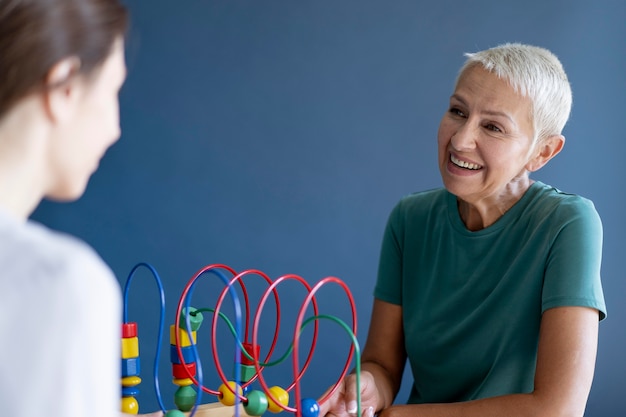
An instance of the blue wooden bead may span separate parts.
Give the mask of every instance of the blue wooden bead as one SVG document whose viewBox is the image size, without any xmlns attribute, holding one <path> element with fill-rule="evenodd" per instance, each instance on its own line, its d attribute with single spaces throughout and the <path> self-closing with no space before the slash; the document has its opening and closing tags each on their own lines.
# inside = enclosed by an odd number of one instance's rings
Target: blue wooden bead
<svg viewBox="0 0 626 417">
<path fill-rule="evenodd" d="M 121 367 L 122 367 L 121 371 L 122 377 L 134 376 L 138 376 L 140 373 L 140 357 L 135 358 L 121 359 Z"/>
<path fill-rule="evenodd" d="M 122 396 L 136 396 L 138 395 L 140 391 L 136 386 L 131 386 L 133 387 L 122 387 Z"/>
<path fill-rule="evenodd" d="M 318 404 L 316 400 L 309 398 L 305 398 L 301 400 L 301 413 L 302 417 L 318 417 L 320 409 Z"/>
<path fill-rule="evenodd" d="M 194 356 L 193 346 L 189 346 L 187 347 L 181 347 L 182 356 L 186 364 L 189 364 L 196 361 L 195 354 Z M 170 345 L 170 361 L 175 364 L 181 364 L 178 354 L 177 347 L 174 345 Z"/>
</svg>

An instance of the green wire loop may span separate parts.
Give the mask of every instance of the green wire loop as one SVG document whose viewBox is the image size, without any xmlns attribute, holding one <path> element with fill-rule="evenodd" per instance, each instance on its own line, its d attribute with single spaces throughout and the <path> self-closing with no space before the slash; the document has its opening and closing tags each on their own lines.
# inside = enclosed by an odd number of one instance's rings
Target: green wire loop
<svg viewBox="0 0 626 417">
<path fill-rule="evenodd" d="M 301 332 L 307 325 L 316 320 L 325 319 L 333 321 L 341 326 L 348 334 L 352 341 L 355 351 L 355 363 L 357 399 L 357 416 L 361 416 L 361 402 L 360 379 L 361 368 L 360 359 L 360 348 L 356 337 L 349 326 L 343 321 L 335 316 L 327 315 L 320 315 L 310 317 L 303 322 L 300 329 Z M 237 333 L 234 327 L 228 318 L 221 312 L 218 313 L 219 318 L 223 319 L 226 324 L 235 338 L 240 347 L 241 351 L 249 360 L 253 361 L 254 359 L 246 350 L 241 342 L 237 337 Z M 293 343 L 291 343 L 286 351 L 278 360 L 271 362 L 258 362 L 261 367 L 269 367 L 277 365 L 283 362 L 293 352 Z M 206 312 L 215 313 L 215 309 L 209 308 L 196 309 L 196 312 Z"/>
</svg>

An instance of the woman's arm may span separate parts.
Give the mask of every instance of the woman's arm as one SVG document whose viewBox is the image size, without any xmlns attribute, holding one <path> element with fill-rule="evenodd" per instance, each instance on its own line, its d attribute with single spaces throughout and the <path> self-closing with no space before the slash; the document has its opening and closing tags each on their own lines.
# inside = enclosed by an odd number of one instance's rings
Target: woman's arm
<svg viewBox="0 0 626 417">
<path fill-rule="evenodd" d="M 399 389 L 406 360 L 402 322 L 402 307 L 375 299 L 374 301 L 368 337 L 361 356 L 361 376 L 360 380 L 361 396 L 361 414 L 367 417 L 375 412 L 391 405 Z M 355 416 L 357 409 L 356 380 L 355 375 L 351 374 L 344 378 L 338 390 L 326 401 L 320 405 L 320 416 L 333 416 L 340 417 Z"/>
<path fill-rule="evenodd" d="M 594 373 L 598 335 L 598 310 L 584 307 L 558 307 L 546 311 L 542 316 L 535 380 L 535 390 L 528 394 L 514 394 L 466 402 L 445 404 L 401 405 L 389 407 L 380 413 L 380 417 L 397 417 L 401 416 L 422 417 L 491 417 L 521 417 L 525 416 L 574 417 L 583 416 Z"/>
<path fill-rule="evenodd" d="M 378 411 L 391 405 L 400 388 L 403 373 L 406 361 L 406 353 L 404 345 L 404 337 L 402 319 L 402 310 L 401 306 L 375 299 L 372 314 L 368 336 L 361 357 L 361 370 L 370 372 L 374 379 L 378 395 L 377 404 L 374 410 Z"/>
</svg>

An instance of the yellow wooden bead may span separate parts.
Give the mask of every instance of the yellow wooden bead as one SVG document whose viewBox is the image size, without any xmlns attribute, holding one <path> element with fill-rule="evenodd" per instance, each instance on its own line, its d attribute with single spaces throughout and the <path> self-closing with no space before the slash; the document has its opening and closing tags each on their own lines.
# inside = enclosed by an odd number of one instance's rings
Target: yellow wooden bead
<svg viewBox="0 0 626 417">
<path fill-rule="evenodd" d="M 183 378 L 185 379 L 174 379 L 173 378 L 172 383 L 178 386 L 188 386 L 193 384 L 193 383 L 192 379 L 188 378 Z"/>
<path fill-rule="evenodd" d="M 224 384 L 220 385 L 218 390 L 220 394 L 219 401 L 224 405 L 229 406 L 233 406 L 237 397 L 233 391 L 237 392 L 240 397 L 243 393 L 241 386 L 237 384 L 233 381 L 228 381 L 228 387 Z M 227 388 L 230 387 L 231 389 Z"/>
<path fill-rule="evenodd" d="M 269 389 L 269 393 L 277 400 L 279 404 L 281 404 L 286 407 L 289 402 L 289 393 L 282 388 L 277 386 L 274 386 Z M 267 396 L 268 402 L 268 410 L 274 413 L 278 413 L 284 411 L 278 404 L 274 402 L 270 396 Z"/>
<path fill-rule="evenodd" d="M 121 407 L 121 411 L 124 413 L 131 414 L 138 414 L 139 408 L 139 406 L 137 400 L 133 397 L 122 397 Z"/>
<path fill-rule="evenodd" d="M 121 382 L 122 386 L 126 387 L 130 387 L 138 385 L 141 383 L 141 378 L 137 376 L 129 376 L 121 379 Z"/>
<path fill-rule="evenodd" d="M 193 344 L 190 340 L 187 331 L 181 327 L 179 330 L 179 339 L 181 347 L 187 347 L 197 343 L 197 331 L 192 331 Z M 170 325 L 170 345 L 176 345 L 176 336 L 175 325 Z"/>
<path fill-rule="evenodd" d="M 130 338 L 121 338 L 122 344 L 122 359 L 126 359 L 139 357 L 139 343 L 137 337 Z"/>
</svg>

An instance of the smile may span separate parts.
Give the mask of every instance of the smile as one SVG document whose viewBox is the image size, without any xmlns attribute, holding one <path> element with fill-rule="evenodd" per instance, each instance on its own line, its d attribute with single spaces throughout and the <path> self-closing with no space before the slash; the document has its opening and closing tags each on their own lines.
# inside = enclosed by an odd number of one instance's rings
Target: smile
<svg viewBox="0 0 626 417">
<path fill-rule="evenodd" d="M 459 167 L 471 170 L 477 170 L 482 168 L 482 166 L 477 164 L 472 163 L 459 160 L 459 159 L 455 158 L 455 156 L 451 154 L 450 157 L 451 162 Z"/>
</svg>

